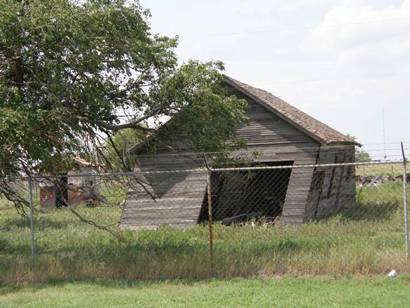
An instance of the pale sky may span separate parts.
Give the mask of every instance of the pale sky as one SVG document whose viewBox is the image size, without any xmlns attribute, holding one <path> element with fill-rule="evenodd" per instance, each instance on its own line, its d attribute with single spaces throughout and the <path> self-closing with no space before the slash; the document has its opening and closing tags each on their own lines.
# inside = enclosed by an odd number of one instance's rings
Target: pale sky
<svg viewBox="0 0 410 308">
<path fill-rule="evenodd" d="M 267 90 L 327 124 L 342 132 L 356 136 L 376 158 L 383 155 L 383 143 L 385 138 L 388 148 L 398 148 L 398 141 L 409 141 L 406 147 L 410 149 L 410 77 L 410 0 L 286 0 L 210 0 L 204 1 L 182 0 L 141 0 L 142 6 L 151 10 L 152 16 L 150 20 L 153 32 L 171 36 L 179 35 L 180 43 L 176 51 L 182 63 L 190 59 L 224 61 L 226 68 L 226 74 L 254 86 Z"/>
</svg>

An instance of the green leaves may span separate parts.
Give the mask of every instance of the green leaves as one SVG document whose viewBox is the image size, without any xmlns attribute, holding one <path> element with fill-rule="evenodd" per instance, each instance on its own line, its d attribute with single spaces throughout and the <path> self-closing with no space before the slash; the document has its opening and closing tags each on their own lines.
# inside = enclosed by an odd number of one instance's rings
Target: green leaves
<svg viewBox="0 0 410 308">
<path fill-rule="evenodd" d="M 241 141 L 236 138 L 235 129 L 247 121 L 245 112 L 246 102 L 233 96 L 229 95 L 221 74 L 222 64 L 218 62 L 201 63 L 197 61 L 191 61 L 183 65 L 170 76 L 162 81 L 161 86 L 150 89 L 149 97 L 152 101 L 149 111 L 155 114 L 155 110 L 163 110 L 157 117 L 158 131 L 150 141 L 150 152 L 162 149 L 188 149 L 203 152 L 228 151 L 243 145 Z"/>
<path fill-rule="evenodd" d="M 118 116 L 125 111 L 133 115 L 130 126 L 138 138 L 142 137 L 148 120 L 156 122 L 158 126 L 167 118 L 174 117 L 167 125 L 170 142 L 182 137 L 193 149 L 204 151 L 224 149 L 239 144 L 233 133 L 235 128 L 246 120 L 243 102 L 228 94 L 223 86 L 221 71 L 224 66 L 219 62 L 201 63 L 194 60 L 179 67 L 174 49 L 177 45 L 177 39 L 151 33 L 148 21 L 149 12 L 143 9 L 137 1 L 107 0 L 32 0 L 28 1 L 0 0 L 0 176 L 33 172 L 59 172 L 67 157 L 83 154 L 93 158 L 95 149 L 124 124 L 123 118 Z M 135 136 L 129 134 L 132 141 L 136 141 Z"/>
</svg>

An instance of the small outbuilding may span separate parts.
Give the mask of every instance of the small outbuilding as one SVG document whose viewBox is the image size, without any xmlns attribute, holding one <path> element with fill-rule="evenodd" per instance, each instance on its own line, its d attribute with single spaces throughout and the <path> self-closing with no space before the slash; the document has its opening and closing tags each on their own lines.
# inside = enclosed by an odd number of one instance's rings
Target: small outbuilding
<svg viewBox="0 0 410 308">
<path fill-rule="evenodd" d="M 53 177 L 41 179 L 39 183 L 40 191 L 40 207 L 50 209 L 69 205 L 74 206 L 81 204 L 86 204 L 105 201 L 100 195 L 98 189 L 97 177 L 95 175 L 97 174 L 96 167 L 91 163 L 79 157 L 75 157 L 73 160 L 73 167 L 71 170 L 57 178 Z"/>
<path fill-rule="evenodd" d="M 321 167 L 312 167 L 273 169 L 255 171 L 251 178 L 247 172 L 215 172 L 211 177 L 213 197 L 213 219 L 220 220 L 242 215 L 261 215 L 273 220 L 279 217 L 287 224 L 300 224 L 311 220 L 323 218 L 339 211 L 344 207 L 354 205 L 356 196 L 355 171 L 353 166 Z M 359 144 L 350 138 L 305 113 L 270 93 L 225 76 L 225 84 L 237 97 L 245 99 L 248 103 L 247 114 L 250 120 L 248 124 L 238 128 L 236 134 L 247 143 L 246 151 L 232 152 L 232 157 L 245 154 L 252 158 L 251 166 L 282 166 L 328 164 L 354 162 L 355 146 Z M 189 149 L 182 147 L 173 150 L 175 155 L 170 155 L 169 151 L 161 151 L 153 156 L 144 155 L 144 145 L 138 144 L 130 151 L 137 156 L 135 171 L 195 170 L 186 172 L 170 173 L 143 173 L 138 180 L 145 184 L 129 192 L 121 219 L 120 225 L 124 228 L 154 228 L 164 225 L 183 227 L 200 222 L 207 218 L 206 201 L 207 173 L 196 169 L 203 166 L 203 157 L 191 153 Z"/>
</svg>

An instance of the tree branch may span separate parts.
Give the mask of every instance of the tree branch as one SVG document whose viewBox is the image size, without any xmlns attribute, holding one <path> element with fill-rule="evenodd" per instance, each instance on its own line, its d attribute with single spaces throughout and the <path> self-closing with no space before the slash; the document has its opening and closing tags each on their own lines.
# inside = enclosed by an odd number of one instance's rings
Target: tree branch
<svg viewBox="0 0 410 308">
<path fill-rule="evenodd" d="M 106 126 L 106 128 L 114 131 L 117 131 L 128 128 L 137 128 L 142 130 L 146 132 L 151 132 L 156 130 L 154 129 L 148 128 L 141 125 L 140 123 L 154 116 L 159 114 L 160 112 L 165 111 L 163 107 L 155 109 L 153 111 L 146 115 L 132 121 L 131 122 L 117 125 L 110 125 Z"/>
<path fill-rule="evenodd" d="M 145 132 L 151 132 L 155 131 L 155 129 L 144 127 L 143 126 L 139 124 L 142 120 L 141 120 L 132 121 L 132 122 L 116 125 L 110 125 L 106 126 L 106 128 L 115 132 L 124 129 L 131 128 L 135 128 L 143 130 Z"/>
<path fill-rule="evenodd" d="M 116 233 L 110 229 L 106 226 L 103 226 L 98 224 L 91 220 L 87 219 L 83 217 L 76 211 L 71 207 L 69 207 L 69 209 L 80 221 L 88 224 L 92 226 L 110 233 L 111 235 L 115 237 L 121 242 L 126 242 L 124 238 L 121 235 L 121 234 Z"/>
</svg>

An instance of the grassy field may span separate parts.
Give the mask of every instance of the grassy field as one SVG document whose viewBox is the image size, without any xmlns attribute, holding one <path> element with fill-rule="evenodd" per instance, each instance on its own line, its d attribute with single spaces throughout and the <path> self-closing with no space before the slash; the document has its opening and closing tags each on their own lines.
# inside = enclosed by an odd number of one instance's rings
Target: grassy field
<svg viewBox="0 0 410 308">
<path fill-rule="evenodd" d="M 396 177 L 401 176 L 403 175 L 403 171 L 404 169 L 402 163 L 392 163 L 390 164 L 369 165 L 365 165 L 357 166 L 356 169 L 356 175 L 361 176 L 381 176 L 379 175 L 386 176 L 391 176 Z"/>
<path fill-rule="evenodd" d="M 221 280 L 191 281 L 184 280 L 169 282 L 143 283 L 139 282 L 98 280 L 90 282 L 75 282 L 63 283 L 59 282 L 37 285 L 0 287 L 0 307 L 134 307 L 138 306 L 151 307 L 239 307 L 243 306 L 258 307 L 406 307 L 410 301 L 410 277 L 406 276 L 395 279 L 390 279 L 383 277 L 361 277 L 336 279 L 330 278 L 261 278 Z"/>
<path fill-rule="evenodd" d="M 121 241 L 104 231 L 82 222 L 68 210 L 59 210 L 43 213 L 37 212 L 35 218 L 36 246 L 37 252 L 34 268 L 30 256 L 28 219 L 17 214 L 11 205 L 3 204 L 0 209 L 0 283 L 11 283 L 40 282 L 55 279 L 69 280 L 76 279 L 128 279 L 132 280 L 193 279 L 215 277 L 247 277 L 251 276 L 268 277 L 279 275 L 356 275 L 385 274 L 394 267 L 399 273 L 410 273 L 410 264 L 404 260 L 403 217 L 401 206 L 401 182 L 391 182 L 378 187 L 369 187 L 358 190 L 359 206 L 344 211 L 326 220 L 299 226 L 289 226 L 278 223 L 274 226 L 253 224 L 233 227 L 226 227 L 219 224 L 214 225 L 214 273 L 210 271 L 207 227 L 199 225 L 185 230 L 178 230 L 166 227 L 158 230 L 120 231 L 117 226 L 121 212 L 118 207 L 81 208 L 77 209 L 84 217 L 101 225 L 107 226 L 122 237 Z"/>
</svg>

